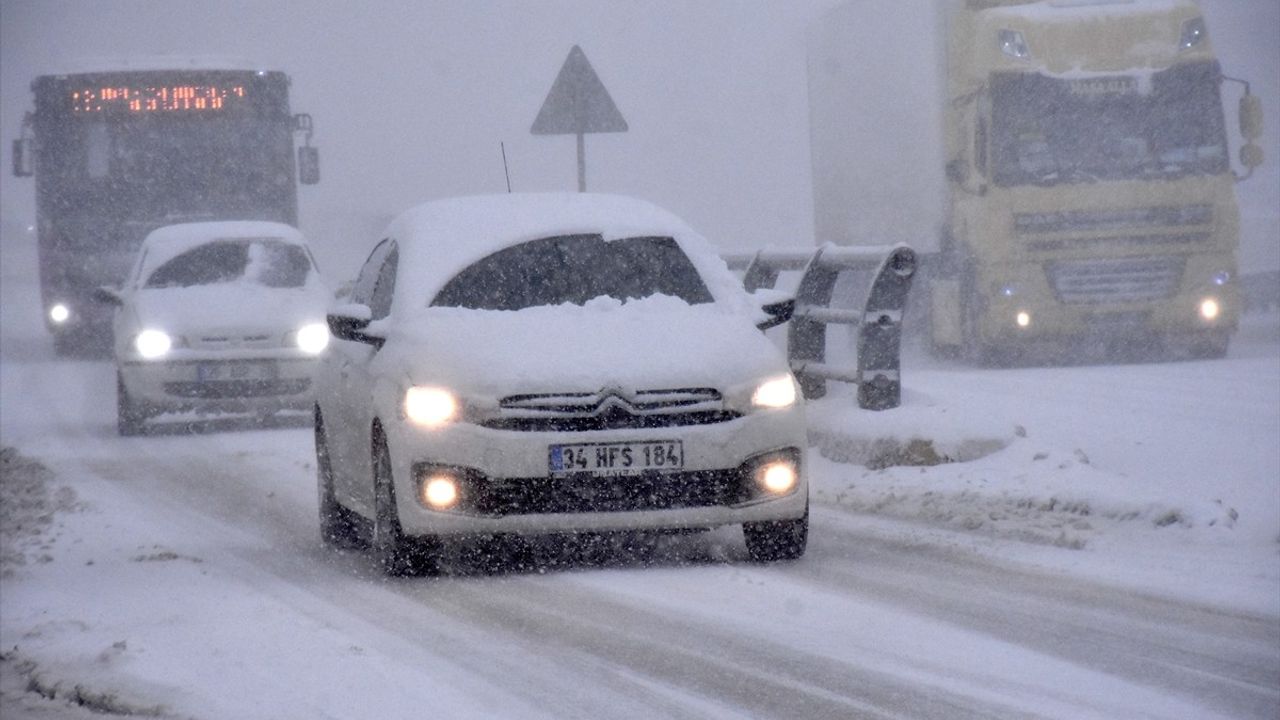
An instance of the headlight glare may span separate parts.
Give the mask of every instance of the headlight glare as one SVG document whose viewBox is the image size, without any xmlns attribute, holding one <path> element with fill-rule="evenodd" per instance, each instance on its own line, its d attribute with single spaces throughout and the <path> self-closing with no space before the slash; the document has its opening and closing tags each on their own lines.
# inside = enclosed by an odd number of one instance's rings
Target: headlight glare
<svg viewBox="0 0 1280 720">
<path fill-rule="evenodd" d="M 1217 319 L 1221 312 L 1221 308 L 1217 299 L 1210 297 L 1203 299 L 1199 306 L 1199 312 L 1201 317 L 1207 321 L 1212 321 Z"/>
<path fill-rule="evenodd" d="M 296 333 L 295 342 L 299 349 L 308 354 L 316 355 L 324 351 L 328 345 L 330 337 L 328 327 L 323 323 L 311 323 L 301 327 Z"/>
<path fill-rule="evenodd" d="M 160 330 L 148 329 L 139 333 L 134 340 L 134 346 L 140 356 L 145 359 L 157 359 L 167 354 L 172 346 L 172 340 L 169 335 Z"/>
<path fill-rule="evenodd" d="M 756 389 L 752 396 L 752 405 L 757 408 L 784 408 L 793 405 L 796 401 L 796 389 L 794 380 L 789 374 L 762 382 Z"/>
<path fill-rule="evenodd" d="M 422 386 L 414 386 L 407 389 L 404 400 L 404 412 L 406 417 L 416 424 L 427 427 L 437 427 L 455 419 L 459 410 L 459 403 L 453 394 L 443 388 Z"/>
<path fill-rule="evenodd" d="M 50 320 L 56 324 L 61 324 L 66 322 L 70 317 L 70 310 L 67 305 L 61 303 L 57 303 L 49 308 L 49 314 Z"/>
</svg>

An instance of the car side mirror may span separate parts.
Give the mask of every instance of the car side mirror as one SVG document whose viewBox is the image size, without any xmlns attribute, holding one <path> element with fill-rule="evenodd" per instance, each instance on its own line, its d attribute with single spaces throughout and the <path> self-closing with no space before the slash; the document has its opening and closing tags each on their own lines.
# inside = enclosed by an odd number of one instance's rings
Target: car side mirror
<svg viewBox="0 0 1280 720">
<path fill-rule="evenodd" d="M 97 288 L 92 292 L 91 297 L 94 301 L 102 304 L 120 307 L 123 305 L 123 297 L 117 289 L 107 286 L 102 286 Z"/>
<path fill-rule="evenodd" d="M 752 293 L 752 297 L 759 305 L 765 317 L 756 323 L 758 329 L 765 330 L 783 324 L 791 320 L 794 314 L 796 305 L 795 298 L 791 297 L 780 291 L 769 288 L 761 288 Z"/>
<path fill-rule="evenodd" d="M 367 306 L 362 304 L 351 303 L 336 306 L 326 315 L 326 321 L 332 336 L 342 340 L 380 345 L 383 339 L 370 336 L 366 332 L 372 320 L 372 310 Z"/>
</svg>

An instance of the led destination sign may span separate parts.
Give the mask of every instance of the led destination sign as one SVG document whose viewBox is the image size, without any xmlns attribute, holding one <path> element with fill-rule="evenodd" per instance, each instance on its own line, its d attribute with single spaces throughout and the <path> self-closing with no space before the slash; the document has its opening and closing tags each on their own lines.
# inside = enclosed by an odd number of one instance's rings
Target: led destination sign
<svg viewBox="0 0 1280 720">
<path fill-rule="evenodd" d="M 87 114 L 109 112 L 144 113 L 169 113 L 215 111 L 225 110 L 243 101 L 247 94 L 245 86 L 241 84 L 213 85 L 182 84 L 178 85 L 147 85 L 131 86 L 113 85 L 96 87 L 80 88 L 69 91 L 68 98 L 73 114 Z"/>
</svg>

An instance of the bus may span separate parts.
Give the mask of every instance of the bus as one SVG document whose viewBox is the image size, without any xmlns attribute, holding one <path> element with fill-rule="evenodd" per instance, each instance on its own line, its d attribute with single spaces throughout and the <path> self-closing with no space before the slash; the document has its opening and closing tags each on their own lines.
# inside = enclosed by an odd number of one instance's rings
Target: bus
<svg viewBox="0 0 1280 720">
<path fill-rule="evenodd" d="M 135 66 L 126 65 L 39 76 L 33 80 L 34 109 L 25 115 L 20 136 L 13 144 L 13 174 L 19 177 L 34 177 L 40 284 L 45 321 L 58 355 L 93 353 L 110 347 L 111 308 L 92 299 L 97 287 L 122 283 L 143 238 L 154 228 L 175 223 L 214 220 L 265 220 L 297 225 L 298 204 L 297 185 L 319 182 L 318 150 L 311 145 L 311 116 L 290 112 L 288 75 L 239 63 L 211 63 L 187 60 Z"/>
</svg>

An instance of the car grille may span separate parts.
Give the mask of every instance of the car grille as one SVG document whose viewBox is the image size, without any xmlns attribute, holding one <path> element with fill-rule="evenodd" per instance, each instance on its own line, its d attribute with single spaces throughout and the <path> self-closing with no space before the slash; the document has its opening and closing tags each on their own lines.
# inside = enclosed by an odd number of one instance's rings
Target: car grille
<svg viewBox="0 0 1280 720">
<path fill-rule="evenodd" d="M 485 427 L 519 431 L 568 431 L 572 432 L 636 428 L 656 428 L 724 422 L 739 417 L 739 413 L 724 409 L 722 395 L 712 387 L 665 390 L 645 390 L 629 393 L 616 389 L 608 389 L 593 393 L 555 393 L 512 395 L 500 400 L 498 417 L 482 422 Z"/>
<path fill-rule="evenodd" d="M 746 501 L 749 497 L 744 471 L 737 469 L 663 474 L 655 473 L 626 477 L 604 477 L 582 476 L 523 478 L 496 482 L 477 477 L 467 479 L 468 511 L 487 516 L 566 513 L 642 511 L 732 505 Z"/>
<path fill-rule="evenodd" d="M 1058 299 L 1064 303 L 1075 304 L 1113 302 L 1139 302 L 1168 298 L 1175 294 L 1182 278 L 1185 263 L 1182 257 L 1158 257 L 1097 260 L 1068 261 L 1052 263 L 1047 268 L 1048 279 Z"/>
<path fill-rule="evenodd" d="M 295 379 L 202 381 L 204 382 L 168 382 L 164 384 L 164 389 L 167 394 L 178 397 L 198 399 L 224 399 L 262 397 L 299 394 L 305 392 L 310 386 L 310 378 Z"/>
</svg>

